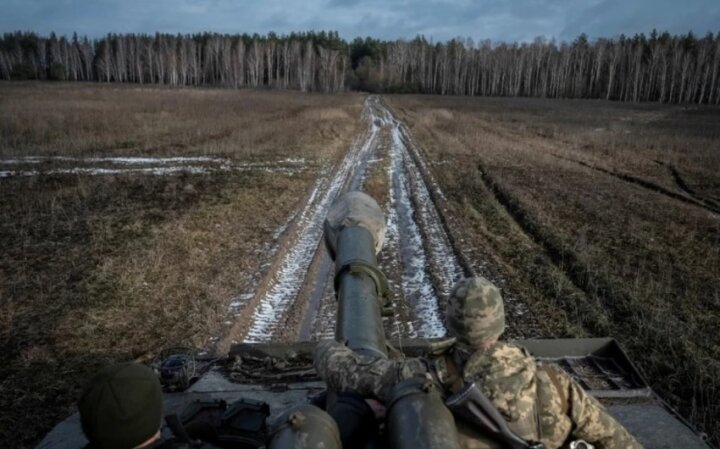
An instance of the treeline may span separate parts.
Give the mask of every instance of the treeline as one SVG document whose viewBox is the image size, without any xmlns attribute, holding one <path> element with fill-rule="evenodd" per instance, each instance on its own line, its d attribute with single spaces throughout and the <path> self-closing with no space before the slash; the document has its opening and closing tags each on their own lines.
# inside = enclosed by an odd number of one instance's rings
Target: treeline
<svg viewBox="0 0 720 449">
<path fill-rule="evenodd" d="M 303 33 L 279 36 L 199 34 L 193 35 L 111 35 L 95 40 L 51 36 L 47 38 L 30 33 L 4 34 L 0 42 L 0 79 L 50 79 L 169 84 L 174 85 L 216 85 L 232 87 L 266 87 L 328 92 L 353 89 L 370 91 L 495 96 L 526 96 L 556 98 L 597 98 L 626 101 L 654 101 L 670 103 L 720 104 L 720 34 L 699 38 L 690 33 L 678 36 L 662 33 L 589 41 L 584 34 L 571 43 L 550 41 L 540 38 L 531 43 L 513 44 L 456 39 L 436 44 L 421 37 L 412 40 L 384 41 L 369 38 L 344 41 L 334 32 Z"/>
<path fill-rule="evenodd" d="M 422 38 L 386 43 L 370 40 L 359 42 L 355 50 L 360 58 L 353 61 L 356 73 L 366 89 L 396 92 L 415 92 L 439 94 L 497 96 L 525 96 L 559 98 L 598 98 L 626 101 L 655 101 L 671 103 L 701 103 L 720 104 L 720 35 L 709 34 L 700 40 L 692 35 L 678 36 L 653 32 L 649 37 L 638 35 L 631 38 L 601 39 L 591 42 L 583 35 L 571 43 L 557 43 L 539 38 L 532 43 L 494 45 L 488 40 L 475 45 L 471 40 L 454 40 L 440 44 L 432 44 Z"/>
<path fill-rule="evenodd" d="M 349 65 L 345 42 L 341 41 L 336 33 L 303 33 L 280 37 L 271 33 L 267 36 L 205 34 L 185 35 L 156 34 L 152 36 L 141 34 L 110 35 L 92 41 L 75 35 L 70 39 L 52 34 L 47 38 L 31 33 L 16 32 L 4 35 L 0 41 L 0 79 L 25 79 L 149 83 L 182 86 L 214 85 L 238 88 L 245 87 L 265 87 L 311 91 L 333 92 L 345 90 L 346 69 Z"/>
</svg>

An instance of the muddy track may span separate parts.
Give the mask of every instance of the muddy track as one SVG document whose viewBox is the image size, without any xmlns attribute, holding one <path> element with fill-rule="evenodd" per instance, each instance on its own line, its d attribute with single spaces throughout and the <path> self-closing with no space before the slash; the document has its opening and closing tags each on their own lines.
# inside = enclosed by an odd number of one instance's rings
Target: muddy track
<svg viewBox="0 0 720 449">
<path fill-rule="evenodd" d="M 716 213 L 720 213 L 720 204 L 699 194 L 688 186 L 684 179 L 676 168 L 669 164 L 657 163 L 667 166 L 674 181 L 678 187 L 680 189 L 698 202 L 704 204 L 707 208 L 712 208 Z"/>
<path fill-rule="evenodd" d="M 551 146 L 543 145 L 542 148 L 552 156 L 616 178 L 625 182 L 630 183 L 676 200 L 705 209 L 716 214 L 720 214 L 720 206 L 714 201 L 700 196 L 689 190 L 677 171 L 673 167 L 658 161 L 654 162 L 668 166 L 670 173 L 679 189 L 682 193 L 677 192 L 642 178 L 608 169 L 573 158 L 568 157 L 555 153 Z M 481 127 L 482 131 L 488 133 L 517 144 L 529 147 L 534 147 L 524 139 L 506 130 L 499 126 L 493 126 L 489 124 L 484 124 Z M 571 146 L 575 145 L 570 142 L 563 142 L 567 145 Z"/>
<path fill-rule="evenodd" d="M 463 268 L 463 258 L 457 256 L 438 202 L 439 189 L 432 179 L 428 180 L 427 167 L 421 155 L 413 145 L 408 129 L 377 96 L 369 96 L 365 103 L 362 118 L 368 127 L 353 144 L 344 158 L 338 165 L 322 174 L 296 216 L 288 226 L 274 261 L 252 297 L 246 300 L 232 327 L 218 348 L 226 348 L 233 342 L 293 341 L 325 338 L 333 336 L 336 305 L 331 283 L 333 266 L 322 243 L 322 223 L 332 202 L 343 192 L 363 189 L 368 167 L 383 151 L 389 164 L 386 168 L 389 184 L 389 200 L 386 206 L 388 231 L 381 264 L 393 288 L 394 314 L 384 320 L 388 334 L 406 337 L 431 337 L 445 335 L 445 329 L 442 323 L 442 309 L 453 283 L 469 271 Z"/>
<path fill-rule="evenodd" d="M 402 286 L 404 298 L 413 314 L 412 321 L 405 325 L 412 328 L 411 336 L 426 337 L 442 336 L 446 333 L 442 321 L 445 302 L 455 281 L 466 274 L 454 249 L 437 204 L 430 191 L 438 191 L 430 186 L 430 182 L 419 169 L 422 161 L 412 143 L 409 130 L 401 121 L 393 116 L 390 158 L 390 198 L 388 226 L 389 243 L 397 245 L 397 262 L 401 267 L 402 276 L 398 283 Z"/>
<path fill-rule="evenodd" d="M 623 291 L 619 289 L 603 276 L 597 273 L 584 263 L 576 253 L 561 242 L 558 238 L 538 224 L 517 199 L 510 195 L 480 163 L 477 168 L 485 187 L 526 235 L 544 250 L 552 264 L 565 275 L 575 288 L 583 292 L 587 299 L 596 298 L 600 300 L 601 310 L 591 303 L 587 305 L 587 310 L 583 316 L 589 318 L 581 323 L 585 329 L 596 335 L 608 335 L 607 323 L 596 319 L 606 311 L 611 317 L 613 322 L 621 324 L 631 311 L 626 310 L 632 302 Z"/>
<path fill-rule="evenodd" d="M 705 209 L 716 214 L 720 214 L 720 208 L 708 203 L 702 199 L 698 198 L 685 188 L 678 182 L 677 172 L 673 168 L 671 173 L 679 187 L 684 193 L 678 193 L 654 183 L 631 175 L 620 173 L 597 166 L 578 160 L 551 153 L 556 158 L 580 165 L 584 167 L 616 178 L 621 180 L 644 188 L 676 200 Z"/>
</svg>

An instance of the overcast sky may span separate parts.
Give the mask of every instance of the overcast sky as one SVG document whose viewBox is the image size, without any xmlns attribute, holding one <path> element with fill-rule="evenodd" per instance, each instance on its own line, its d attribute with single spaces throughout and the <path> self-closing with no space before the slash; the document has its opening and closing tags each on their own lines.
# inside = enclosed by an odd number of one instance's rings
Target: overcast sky
<svg viewBox="0 0 720 449">
<path fill-rule="evenodd" d="M 0 31 L 29 30 L 45 34 L 51 31 L 69 35 L 74 31 L 94 38 L 110 32 L 185 33 L 208 31 L 227 33 L 258 33 L 315 30 L 337 30 L 342 37 L 370 36 L 387 39 L 410 38 L 420 34 L 435 40 L 445 40 L 455 37 L 509 41 L 528 41 L 537 36 L 569 40 L 584 32 L 591 37 L 606 37 L 650 31 L 654 28 L 675 33 L 693 32 L 700 35 L 720 31 L 720 0 L 298 0 L 72 0 L 0 0 Z"/>
</svg>

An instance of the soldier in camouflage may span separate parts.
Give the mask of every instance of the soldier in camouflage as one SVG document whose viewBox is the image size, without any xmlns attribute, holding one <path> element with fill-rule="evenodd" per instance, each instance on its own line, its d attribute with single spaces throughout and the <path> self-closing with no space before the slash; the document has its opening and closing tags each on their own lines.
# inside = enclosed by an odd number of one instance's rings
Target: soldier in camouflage
<svg viewBox="0 0 720 449">
<path fill-rule="evenodd" d="M 598 449 L 642 449 L 641 445 L 614 419 L 596 399 L 590 396 L 560 368 L 553 364 L 539 363 L 523 348 L 517 345 L 498 341 L 505 328 L 505 317 L 503 303 L 499 290 L 482 276 L 461 280 L 453 289 L 446 313 L 446 326 L 450 335 L 456 338 L 456 343 L 441 355 L 420 359 L 415 358 L 398 360 L 376 359 L 356 354 L 341 343 L 329 341 L 318 344 L 315 354 L 315 367 L 329 386 L 341 391 L 350 390 L 382 400 L 394 384 L 405 379 L 430 374 L 446 393 L 456 392 L 465 382 L 475 382 L 503 416 L 514 433 L 525 440 L 541 442 L 549 449 L 568 447 L 571 441 L 580 439 L 592 444 Z M 462 420 L 457 420 L 461 445 L 465 448 L 496 448 L 501 446 L 478 432 Z"/>
</svg>

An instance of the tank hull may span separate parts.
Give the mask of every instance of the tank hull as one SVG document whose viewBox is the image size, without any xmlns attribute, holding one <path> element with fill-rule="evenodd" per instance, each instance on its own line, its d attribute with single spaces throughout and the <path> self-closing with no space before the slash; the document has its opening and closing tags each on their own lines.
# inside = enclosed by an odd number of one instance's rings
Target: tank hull
<svg viewBox="0 0 720 449">
<path fill-rule="evenodd" d="M 697 432 L 658 397 L 647 384 L 617 343 L 611 338 L 585 339 L 520 340 L 516 343 L 526 346 L 537 359 L 556 362 L 572 375 L 593 395 L 606 405 L 610 412 L 648 449 L 667 449 L 681 447 L 691 449 L 710 449 Z M 234 346 L 229 353 L 229 358 L 209 371 L 186 391 L 165 394 L 165 413 L 179 413 L 193 400 L 211 398 L 232 402 L 241 398 L 260 400 L 270 404 L 272 417 L 278 416 L 291 407 L 306 403 L 325 389 L 325 384 L 316 377 L 312 369 L 311 356 L 314 342 L 289 344 L 242 344 Z M 81 449 L 86 443 L 80 428 L 79 415 L 75 414 L 57 425 L 36 447 L 44 449 L 56 448 Z M 421 356 L 437 348 L 436 340 L 406 340 L 394 343 L 408 356 Z M 238 366 L 244 366 L 245 370 L 239 370 Z M 256 361 L 258 369 L 253 368 Z"/>
</svg>

